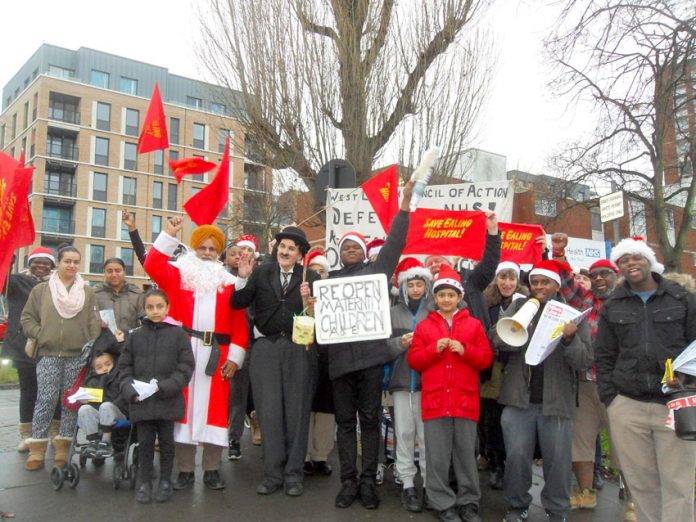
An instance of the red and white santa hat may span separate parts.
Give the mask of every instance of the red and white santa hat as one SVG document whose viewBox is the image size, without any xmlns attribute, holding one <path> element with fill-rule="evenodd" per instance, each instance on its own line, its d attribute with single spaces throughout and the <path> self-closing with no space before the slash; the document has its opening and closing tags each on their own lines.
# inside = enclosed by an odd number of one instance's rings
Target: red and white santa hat
<svg viewBox="0 0 696 522">
<path fill-rule="evenodd" d="M 422 263 L 417 259 L 413 257 L 405 257 L 400 261 L 395 270 L 394 275 L 398 285 L 400 286 L 404 283 L 415 278 L 419 278 L 427 282 L 431 281 L 432 277 L 430 270 L 426 269 Z"/>
<path fill-rule="evenodd" d="M 560 287 L 561 283 L 560 272 L 558 265 L 552 260 L 544 260 L 535 264 L 529 274 L 530 279 L 533 275 L 538 275 L 546 277 L 556 282 Z"/>
<path fill-rule="evenodd" d="M 385 243 L 385 239 L 381 238 L 374 238 L 366 245 L 367 251 L 367 255 L 366 257 L 370 258 L 375 255 L 377 255 L 382 248 Z"/>
<path fill-rule="evenodd" d="M 518 264 L 511 261 L 504 261 L 499 263 L 496 269 L 496 275 L 504 270 L 513 270 L 519 280 L 520 272 L 520 267 Z"/>
<path fill-rule="evenodd" d="M 614 263 L 607 259 L 600 259 L 592 264 L 589 268 L 590 272 L 591 271 L 596 268 L 606 268 L 611 270 L 618 274 L 619 270 Z"/>
<path fill-rule="evenodd" d="M 619 242 L 616 246 L 612 248 L 610 257 L 612 262 L 617 263 L 620 258 L 626 255 L 640 255 L 646 258 L 649 262 L 651 266 L 651 271 L 662 273 L 664 270 L 664 266 L 658 262 L 654 250 L 648 246 L 647 242 L 641 236 L 635 236 L 633 237 L 624 239 Z"/>
<path fill-rule="evenodd" d="M 55 257 L 53 253 L 50 249 L 43 247 L 37 247 L 30 252 L 27 259 L 27 264 L 30 264 L 33 259 L 41 258 L 45 258 L 51 261 L 54 266 L 56 264 Z"/>
<path fill-rule="evenodd" d="M 464 293 L 459 274 L 452 268 L 448 265 L 442 264 L 439 272 L 433 284 L 433 295 L 437 292 L 440 287 L 447 286 L 452 287 L 462 294 Z"/>
<path fill-rule="evenodd" d="M 367 252 L 367 243 L 363 235 L 355 231 L 351 231 L 343 235 L 340 239 L 338 244 L 339 254 L 343 244 L 346 240 L 350 240 L 356 242 L 361 248 L 366 259 L 368 257 Z"/>
<path fill-rule="evenodd" d="M 328 260 L 325 256 L 323 250 L 312 250 L 304 259 L 304 263 L 309 267 L 314 264 L 317 264 L 323 267 L 327 272 L 330 270 L 330 266 Z"/>
<path fill-rule="evenodd" d="M 246 234 L 239 237 L 236 242 L 235 245 L 239 247 L 248 247 L 253 249 L 255 257 L 259 257 L 259 251 L 258 253 L 259 248 L 258 241 L 256 237 L 250 234 Z"/>
</svg>

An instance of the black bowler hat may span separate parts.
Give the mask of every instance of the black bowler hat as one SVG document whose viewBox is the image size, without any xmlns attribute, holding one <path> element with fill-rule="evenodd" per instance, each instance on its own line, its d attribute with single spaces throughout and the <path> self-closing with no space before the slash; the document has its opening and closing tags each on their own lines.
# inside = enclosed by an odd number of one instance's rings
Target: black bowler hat
<svg viewBox="0 0 696 522">
<path fill-rule="evenodd" d="M 295 226 L 287 226 L 282 231 L 275 235 L 275 238 L 278 243 L 283 239 L 289 239 L 295 242 L 304 256 L 310 250 L 310 245 L 303 230 Z"/>
</svg>

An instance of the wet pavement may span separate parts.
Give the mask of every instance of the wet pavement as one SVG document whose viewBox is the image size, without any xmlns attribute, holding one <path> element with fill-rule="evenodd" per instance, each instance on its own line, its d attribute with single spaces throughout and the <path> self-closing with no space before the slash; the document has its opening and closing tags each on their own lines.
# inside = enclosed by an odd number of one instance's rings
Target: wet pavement
<svg viewBox="0 0 696 522">
<path fill-rule="evenodd" d="M 261 477 L 261 448 L 251 445 L 248 430 L 242 442 L 243 459 L 236 461 L 223 461 L 220 473 L 228 485 L 225 491 L 208 491 L 202 483 L 202 472 L 198 468 L 194 489 L 175 493 L 170 502 L 163 504 L 139 505 L 135 502 L 133 493 L 124 482 L 118 491 L 113 488 L 111 458 L 98 470 L 90 462 L 81 472 L 81 480 L 74 490 L 66 484 L 60 492 L 54 491 L 48 478 L 52 463 L 50 451 L 44 471 L 28 472 L 23 469 L 24 456 L 15 451 L 18 438 L 16 425 L 18 416 L 17 404 L 19 395 L 18 389 L 0 389 L 0 511 L 14 512 L 17 521 L 86 522 L 137 521 L 151 522 L 196 521 L 338 521 L 373 520 L 388 521 L 407 520 L 424 521 L 437 520 L 432 513 L 411 514 L 400 506 L 399 489 L 388 472 L 384 483 L 379 489 L 382 500 L 379 510 L 367 511 L 357 502 L 346 510 L 334 508 L 333 500 L 341 485 L 336 472 L 330 477 L 308 477 L 305 481 L 305 495 L 295 498 L 286 497 L 281 491 L 266 497 L 255 494 L 255 488 Z M 608 483 L 599 494 L 596 510 L 572 513 L 569 518 L 571 522 L 605 522 L 622 520 L 623 509 L 616 484 Z M 502 520 L 505 510 L 502 493 L 485 486 L 487 475 L 484 471 L 482 478 L 481 516 L 485 522 Z M 539 502 L 539 492 L 543 481 L 537 468 L 533 486 L 534 501 L 528 521 L 542 522 L 545 518 Z M 335 470 L 338 466 L 335 450 L 329 459 Z"/>
</svg>

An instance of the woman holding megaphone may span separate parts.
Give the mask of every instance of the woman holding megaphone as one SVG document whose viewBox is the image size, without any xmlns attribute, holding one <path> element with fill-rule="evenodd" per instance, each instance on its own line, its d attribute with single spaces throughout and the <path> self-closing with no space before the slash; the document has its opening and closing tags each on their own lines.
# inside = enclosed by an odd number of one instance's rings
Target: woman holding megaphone
<svg viewBox="0 0 696 522">
<path fill-rule="evenodd" d="M 525 520 L 532 497 L 529 491 L 532 484 L 532 467 L 535 445 L 538 438 L 542 455 L 545 484 L 541 493 L 541 501 L 550 520 L 566 520 L 570 507 L 572 424 L 577 386 L 575 372 L 590 367 L 593 359 L 589 328 L 585 322 L 563 324 L 561 343 L 542 362 L 534 366 L 527 365 L 524 358 L 537 323 L 547 303 L 552 300 L 565 302 L 559 293 L 561 282 L 558 261 L 541 261 L 535 265 L 529 273 L 532 298 L 515 300 L 503 314 L 491 333 L 493 347 L 496 352 L 505 352 L 508 358 L 503 376 L 498 402 L 504 406 L 501 422 L 507 456 L 504 481 L 505 496 L 509 504 L 505 521 Z"/>
</svg>

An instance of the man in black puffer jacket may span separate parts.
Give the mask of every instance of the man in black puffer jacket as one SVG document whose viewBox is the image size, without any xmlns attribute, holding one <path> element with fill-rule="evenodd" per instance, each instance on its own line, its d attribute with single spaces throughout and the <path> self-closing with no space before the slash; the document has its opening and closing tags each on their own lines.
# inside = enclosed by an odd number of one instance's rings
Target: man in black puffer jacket
<svg viewBox="0 0 696 522">
<path fill-rule="evenodd" d="M 336 419 L 338 429 L 337 438 L 339 453 L 342 488 L 335 500 L 336 507 L 347 508 L 358 496 L 366 509 L 376 509 L 379 504 L 375 481 L 379 451 L 379 414 L 383 381 L 383 365 L 390 359 L 385 341 L 360 341 L 332 345 L 329 350 L 329 371 L 333 384 Z M 388 280 L 394 272 L 406 242 L 409 224 L 409 208 L 413 182 L 405 184 L 399 212 L 394 219 L 385 243 L 374 263 L 364 263 L 367 254 L 365 239 L 358 232 L 345 234 L 339 243 L 339 251 L 343 268 L 329 273 L 329 279 L 377 274 L 385 274 Z M 359 415 L 362 447 L 362 471 L 359 485 L 357 466 L 356 414 Z"/>
</svg>

